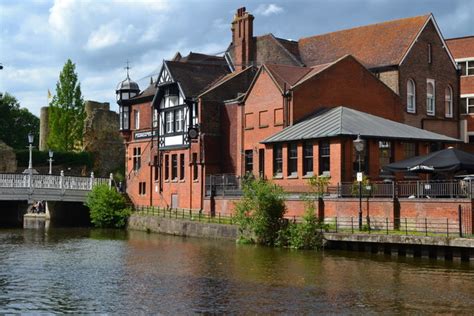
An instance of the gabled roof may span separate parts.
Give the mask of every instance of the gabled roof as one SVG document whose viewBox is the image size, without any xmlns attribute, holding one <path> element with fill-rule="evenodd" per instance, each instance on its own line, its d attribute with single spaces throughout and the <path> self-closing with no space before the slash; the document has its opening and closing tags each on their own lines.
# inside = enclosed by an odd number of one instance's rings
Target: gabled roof
<svg viewBox="0 0 474 316">
<path fill-rule="evenodd" d="M 220 78 L 207 87 L 208 88 L 201 93 L 198 97 L 201 97 L 210 92 L 231 81 L 234 83 L 226 87 L 232 95 L 233 92 L 237 98 L 237 94 L 245 94 L 257 70 L 256 67 L 247 67 L 247 68 L 230 73 Z M 240 89 L 240 86 L 245 86 L 245 89 Z M 248 83 L 247 84 L 240 82 L 242 80 Z"/>
<path fill-rule="evenodd" d="M 230 71 L 227 64 L 217 64 L 204 62 L 174 61 L 165 61 L 164 63 L 175 82 L 178 82 L 185 96 L 189 98 L 198 96 L 202 92 L 206 90 L 212 83 L 228 74 Z"/>
<path fill-rule="evenodd" d="M 261 143 L 271 143 L 323 138 L 342 136 L 355 136 L 359 135 L 364 138 L 391 139 L 455 142 L 460 142 L 460 140 L 386 119 L 346 107 L 341 106 L 329 109 L 324 109 L 315 113 L 314 115 L 286 128 L 262 141 Z"/>
<path fill-rule="evenodd" d="M 299 42 L 299 50 L 300 56 L 306 65 L 324 64 L 339 58 L 347 54 L 351 54 L 359 60 L 368 68 L 398 65 L 413 42 L 431 15 L 418 16 L 369 25 L 354 28 L 300 39 Z"/>
<path fill-rule="evenodd" d="M 446 42 L 448 45 L 450 51 L 455 59 L 460 59 L 465 58 L 474 57 L 474 34 L 473 36 L 469 36 L 458 38 L 447 39 Z"/>
<path fill-rule="evenodd" d="M 312 71 L 312 68 L 306 67 L 299 67 L 286 65 L 268 64 L 264 64 L 264 66 L 270 74 L 272 78 L 279 87 L 282 92 L 285 86 L 287 89 L 296 84 L 299 80 Z"/>
</svg>

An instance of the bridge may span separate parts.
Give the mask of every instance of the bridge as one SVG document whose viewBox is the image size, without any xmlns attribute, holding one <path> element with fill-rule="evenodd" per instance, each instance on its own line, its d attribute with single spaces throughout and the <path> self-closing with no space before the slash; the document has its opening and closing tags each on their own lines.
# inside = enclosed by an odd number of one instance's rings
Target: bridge
<svg viewBox="0 0 474 316">
<path fill-rule="evenodd" d="M 85 202 L 87 195 L 95 185 L 104 184 L 112 185 L 112 174 L 110 178 L 95 178 L 93 173 L 88 177 L 81 177 L 65 176 L 62 171 L 60 176 L 52 175 L 24 174 L 0 174 L 0 201 L 26 201 L 30 203 L 38 200 L 51 201 L 74 202 Z"/>
</svg>

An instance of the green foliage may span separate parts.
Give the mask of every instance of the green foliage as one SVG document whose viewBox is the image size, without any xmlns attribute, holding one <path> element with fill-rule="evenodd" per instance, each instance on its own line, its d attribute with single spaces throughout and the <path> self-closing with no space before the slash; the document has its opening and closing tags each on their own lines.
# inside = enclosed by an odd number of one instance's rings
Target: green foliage
<svg viewBox="0 0 474 316">
<path fill-rule="evenodd" d="M 75 72 L 75 66 L 69 58 L 60 73 L 59 80 L 56 86 L 56 95 L 54 95 L 49 107 L 49 135 L 47 140 L 49 148 L 59 151 L 71 151 L 78 148 L 82 145 L 83 130 L 85 115 L 85 105 L 83 100 L 80 86 L 77 75 Z"/>
<path fill-rule="evenodd" d="M 87 197 L 85 205 L 90 208 L 90 215 L 91 221 L 96 227 L 105 228 L 122 228 L 126 226 L 127 220 L 131 213 L 131 210 L 127 206 L 125 198 L 113 188 L 109 188 L 105 183 L 94 187 Z"/>
<path fill-rule="evenodd" d="M 85 166 L 88 168 L 92 168 L 93 164 L 93 157 L 91 153 L 87 152 L 54 152 L 54 165 L 75 166 Z M 33 150 L 33 166 L 47 166 L 49 157 L 48 151 L 43 151 Z M 29 153 L 28 149 L 23 149 L 19 150 L 16 150 L 16 155 L 19 166 L 27 166 L 29 159 Z"/>
<path fill-rule="evenodd" d="M 313 175 L 312 177 L 308 179 L 308 183 L 310 187 L 312 192 L 316 195 L 317 198 L 321 197 L 325 196 L 324 195 L 327 191 L 330 181 L 330 177 L 326 176 L 321 176 Z"/>
<path fill-rule="evenodd" d="M 373 191 L 376 190 L 376 185 L 371 183 L 368 177 L 364 175 L 361 184 L 361 195 L 364 197 L 370 197 Z M 359 183 L 358 181 L 354 181 L 352 185 L 352 195 L 356 197 L 359 195 Z"/>
<path fill-rule="evenodd" d="M 261 179 L 250 179 L 243 181 L 243 197 L 236 205 L 236 221 L 240 227 L 240 231 L 239 242 L 253 242 L 264 245 L 273 246 L 278 238 L 278 233 L 282 225 L 285 212 L 284 193 L 281 187 L 265 180 Z"/>
<path fill-rule="evenodd" d="M 2 140 L 9 146 L 15 149 L 24 149 L 28 144 L 28 135 L 31 131 L 35 137 L 35 145 L 37 146 L 39 139 L 39 119 L 31 113 L 25 108 L 20 108 L 20 105 L 14 96 L 6 93 L 0 98 L 0 140 Z"/>
</svg>

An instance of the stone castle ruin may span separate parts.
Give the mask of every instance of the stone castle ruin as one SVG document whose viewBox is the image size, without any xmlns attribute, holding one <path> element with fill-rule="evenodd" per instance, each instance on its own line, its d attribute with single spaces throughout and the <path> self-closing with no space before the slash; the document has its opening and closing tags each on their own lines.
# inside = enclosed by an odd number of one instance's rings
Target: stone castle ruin
<svg viewBox="0 0 474 316">
<path fill-rule="evenodd" d="M 16 170 L 17 166 L 16 155 L 13 149 L 0 140 L 0 173 L 12 173 L 16 172 Z"/>
<path fill-rule="evenodd" d="M 107 102 L 103 103 L 87 100 L 85 104 L 86 117 L 84 122 L 83 143 L 82 150 L 93 153 L 94 159 L 94 170 L 97 176 L 106 176 L 110 173 L 124 166 L 124 151 L 123 140 L 120 135 L 119 130 L 119 114 L 110 110 L 110 104 Z M 43 151 L 48 150 L 47 140 L 49 133 L 49 107 L 42 107 L 40 114 L 40 128 L 39 149 Z"/>
</svg>

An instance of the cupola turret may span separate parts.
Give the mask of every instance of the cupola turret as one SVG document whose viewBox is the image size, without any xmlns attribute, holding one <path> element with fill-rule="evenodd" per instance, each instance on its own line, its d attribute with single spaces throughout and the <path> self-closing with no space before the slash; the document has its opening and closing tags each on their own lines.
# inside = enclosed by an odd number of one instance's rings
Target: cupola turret
<svg viewBox="0 0 474 316">
<path fill-rule="evenodd" d="M 127 66 L 126 68 L 127 72 L 127 76 L 125 80 L 121 81 L 117 86 L 116 91 L 116 96 L 117 102 L 119 106 L 120 124 L 120 131 L 128 131 L 130 128 L 130 103 L 126 101 L 138 95 L 140 91 L 139 87 L 137 83 L 130 79 L 129 74 L 129 70 L 130 68 L 127 61 Z"/>
</svg>

